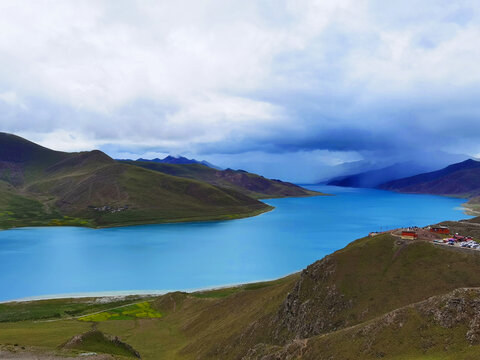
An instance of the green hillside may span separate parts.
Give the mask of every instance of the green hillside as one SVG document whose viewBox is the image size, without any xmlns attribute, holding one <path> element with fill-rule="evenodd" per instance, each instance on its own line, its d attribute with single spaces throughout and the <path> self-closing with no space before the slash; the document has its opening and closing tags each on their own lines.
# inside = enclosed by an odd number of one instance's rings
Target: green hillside
<svg viewBox="0 0 480 360">
<path fill-rule="evenodd" d="M 233 187 L 223 187 L 200 180 L 171 175 L 129 164 L 117 162 L 98 150 L 89 152 L 69 153 L 53 151 L 11 134 L 0 133 L 0 228 L 6 228 L 23 226 L 54 225 L 106 226 L 185 221 L 232 219 L 255 215 L 272 208 Z"/>
<path fill-rule="evenodd" d="M 255 198 L 260 199 L 293 196 L 299 197 L 321 195 L 320 193 L 306 189 L 294 184 L 277 180 L 268 179 L 259 175 L 240 170 L 234 170 L 230 169 L 224 170 L 219 170 L 200 164 L 173 164 L 139 161 L 121 161 L 130 164 L 135 165 L 167 174 L 206 182 L 213 185 L 238 191 Z"/>
<path fill-rule="evenodd" d="M 93 329 L 105 352 L 117 351 L 105 339 L 117 337 L 125 347 L 139 352 L 143 359 L 337 359 L 476 359 L 480 350 L 480 322 L 478 307 L 480 303 L 480 255 L 476 252 L 457 252 L 422 241 L 410 242 L 387 234 L 361 239 L 313 264 L 300 273 L 275 281 L 193 293 L 173 293 L 145 298 L 133 297 L 112 304 L 86 299 L 46 300 L 27 303 L 0 304 L 0 348 L 19 351 L 22 345 L 25 352 L 59 352 L 64 356 L 83 349 L 81 345 L 74 348 L 62 347 L 77 336 L 83 336 Z"/>
</svg>

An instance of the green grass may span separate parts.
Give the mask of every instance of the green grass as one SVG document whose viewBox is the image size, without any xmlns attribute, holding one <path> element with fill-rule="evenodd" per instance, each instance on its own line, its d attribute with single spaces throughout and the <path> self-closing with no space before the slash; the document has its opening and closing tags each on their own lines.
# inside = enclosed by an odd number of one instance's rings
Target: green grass
<svg viewBox="0 0 480 360">
<path fill-rule="evenodd" d="M 198 298 L 223 298 L 243 291 L 256 290 L 276 285 L 282 284 L 286 282 L 290 281 L 290 277 L 286 277 L 277 280 L 261 282 L 252 283 L 244 284 L 238 286 L 221 288 L 217 289 L 207 290 L 191 293 L 191 296 Z M 291 276 L 296 276 L 295 274 Z"/>
<path fill-rule="evenodd" d="M 57 211 L 49 212 L 47 211 L 40 201 L 24 196 L 18 195 L 12 190 L 8 191 L 5 186 L 0 187 L 0 228 L 8 228 L 22 226 L 31 226 L 48 224 L 52 220 L 61 216 Z"/>
<path fill-rule="evenodd" d="M 57 299 L 21 302 L 12 302 L 0 304 L 0 322 L 11 322 L 68 318 L 121 306 L 137 301 L 139 297 L 131 296 L 122 300 L 107 302 L 98 302 L 93 298 L 65 299 Z"/>
<path fill-rule="evenodd" d="M 26 185 L 22 191 L 7 185 L 0 187 L 0 228 L 32 226 L 75 226 L 104 227 L 173 222 L 224 220 L 237 219 L 256 215 L 273 208 L 267 205 L 231 189 L 222 189 L 204 182 L 171 176 L 130 165 L 113 163 L 109 164 L 101 163 L 98 168 L 88 163 L 77 168 L 71 168 L 67 171 L 45 173 L 43 177 L 39 176 L 33 183 Z M 89 206 L 100 207 L 105 205 L 116 207 L 129 205 L 128 210 L 113 213 L 92 210 Z"/>
<path fill-rule="evenodd" d="M 148 162 L 130 161 L 122 161 L 126 163 L 166 174 L 175 176 L 204 182 L 226 189 L 231 189 L 257 199 L 262 199 L 293 196 L 307 196 L 326 195 L 321 193 L 313 191 L 288 183 L 264 178 L 259 175 L 239 170 L 235 171 L 230 169 L 224 170 L 217 170 L 201 164 L 172 164 Z"/>
<path fill-rule="evenodd" d="M 163 317 L 161 313 L 152 308 L 149 302 L 143 302 L 139 303 L 98 313 L 97 314 L 87 315 L 79 318 L 80 321 L 100 322 L 110 320 L 130 320 L 140 318 L 158 318 Z"/>
<path fill-rule="evenodd" d="M 33 346 L 52 350 L 57 348 L 68 341 L 72 337 L 76 335 L 90 330 L 91 324 L 74 320 L 62 320 L 64 321 L 46 322 L 23 321 L 7 323 L 0 323 L 0 344 L 17 344 L 23 346 Z"/>
</svg>

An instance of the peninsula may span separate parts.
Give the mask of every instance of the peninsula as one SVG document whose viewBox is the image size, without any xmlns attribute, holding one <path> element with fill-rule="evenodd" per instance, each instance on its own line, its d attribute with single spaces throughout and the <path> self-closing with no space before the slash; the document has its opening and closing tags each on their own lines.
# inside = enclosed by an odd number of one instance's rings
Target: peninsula
<svg viewBox="0 0 480 360">
<path fill-rule="evenodd" d="M 262 198 L 323 195 L 290 183 L 267 179 L 261 176 L 241 171 L 214 169 L 202 164 L 159 164 L 152 162 L 131 162 L 117 161 L 98 150 L 74 153 L 61 152 L 48 149 L 12 134 L 0 133 L 0 228 L 31 226 L 56 226 L 63 225 L 97 227 L 106 227 L 156 223 L 234 219 L 257 215 L 273 208 L 258 200 Z"/>
</svg>

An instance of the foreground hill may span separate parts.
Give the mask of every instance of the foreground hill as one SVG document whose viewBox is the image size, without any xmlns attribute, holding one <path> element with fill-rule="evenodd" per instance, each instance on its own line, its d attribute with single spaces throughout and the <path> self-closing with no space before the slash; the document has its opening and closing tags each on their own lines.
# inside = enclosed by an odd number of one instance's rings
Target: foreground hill
<svg viewBox="0 0 480 360">
<path fill-rule="evenodd" d="M 117 162 L 99 150 L 86 152 L 72 153 L 53 151 L 11 134 L 0 133 L 0 228 L 43 225 L 65 225 L 108 226 L 149 223 L 219 219 L 229 219 L 250 216 L 269 210 L 271 207 L 232 187 L 220 187 L 207 182 L 190 178 L 175 176 L 126 163 Z M 291 194 L 278 192 L 277 196 L 287 196 Z"/>
<path fill-rule="evenodd" d="M 361 239 L 313 264 L 300 273 L 275 281 L 194 293 L 178 292 L 156 297 L 116 299 L 110 304 L 92 299 L 47 300 L 35 302 L 0 304 L 0 343 L 5 351 L 60 352 L 63 356 L 87 351 L 134 356 L 137 351 L 143 359 L 319 359 L 476 359 L 480 350 L 480 277 L 480 257 L 477 251 L 460 252 L 421 241 L 402 240 L 389 234 Z"/>
<path fill-rule="evenodd" d="M 241 170 L 234 170 L 230 169 L 222 170 L 215 169 L 201 164 L 172 164 L 138 161 L 128 161 L 127 163 L 167 174 L 206 182 L 213 185 L 238 191 L 255 198 L 272 198 L 290 196 L 300 197 L 305 196 L 319 195 L 318 192 L 311 191 L 291 183 L 285 182 L 278 180 L 267 179 L 262 176 Z"/>
</svg>

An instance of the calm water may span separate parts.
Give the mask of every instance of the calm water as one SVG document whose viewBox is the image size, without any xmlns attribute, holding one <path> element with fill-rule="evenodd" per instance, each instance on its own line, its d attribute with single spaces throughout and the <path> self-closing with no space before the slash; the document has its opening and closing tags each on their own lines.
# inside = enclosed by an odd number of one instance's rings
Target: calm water
<svg viewBox="0 0 480 360">
<path fill-rule="evenodd" d="M 276 278 L 296 271 L 372 231 L 411 225 L 423 226 L 447 219 L 453 220 L 467 218 L 460 207 L 462 200 L 432 196 L 397 194 L 383 191 L 329 187 L 310 187 L 337 195 L 329 197 L 295 198 L 267 200 L 276 210 L 250 219 L 218 222 L 139 226 L 97 230 L 70 227 L 46 228 L 30 228 L 0 231 L 0 301 L 40 295 L 128 290 L 154 290 L 190 289 Z"/>
</svg>

